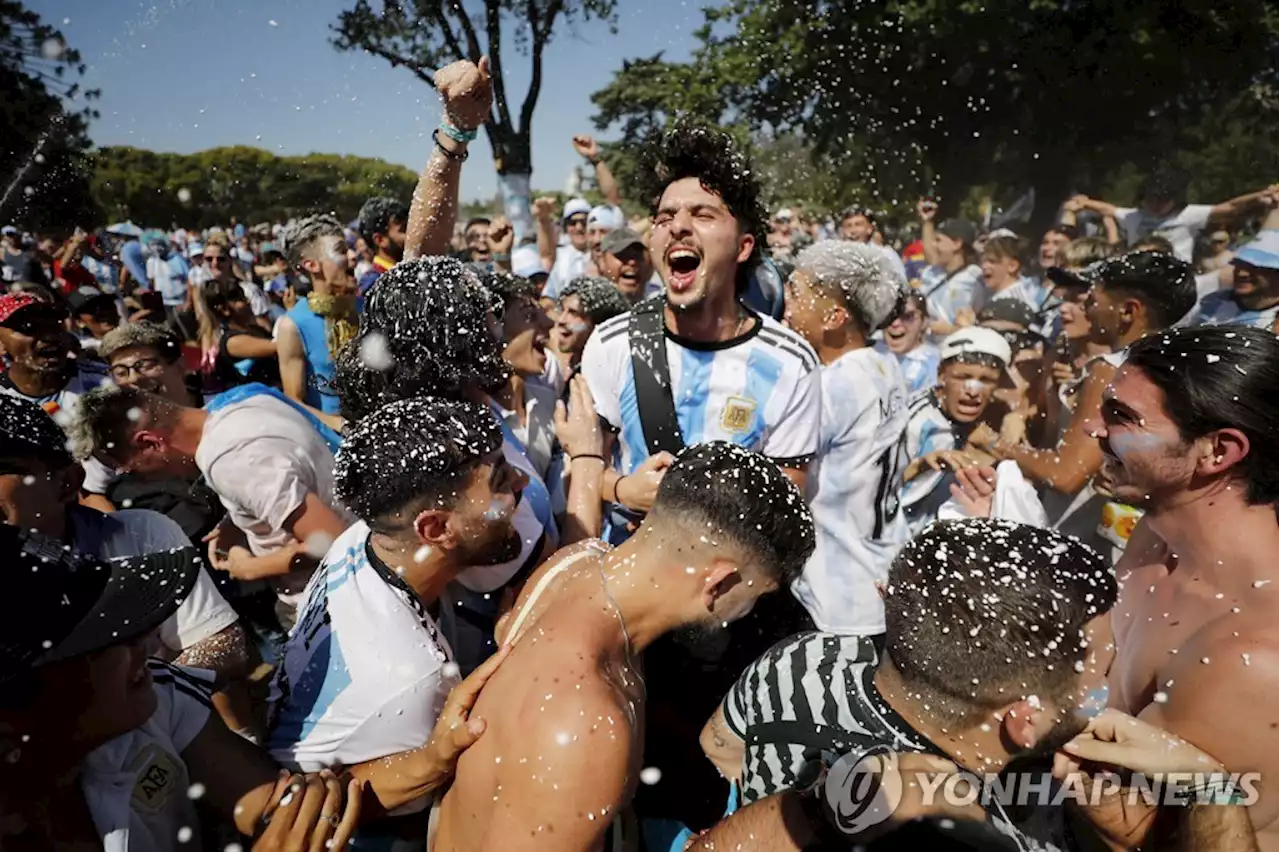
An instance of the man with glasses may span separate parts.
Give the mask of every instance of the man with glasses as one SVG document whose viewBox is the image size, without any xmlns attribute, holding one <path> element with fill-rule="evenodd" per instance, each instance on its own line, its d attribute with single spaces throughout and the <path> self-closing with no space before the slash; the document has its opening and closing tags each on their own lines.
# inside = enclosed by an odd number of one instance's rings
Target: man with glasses
<svg viewBox="0 0 1280 852">
<path fill-rule="evenodd" d="M 229 245 L 225 237 L 215 235 L 204 247 L 204 259 L 210 274 L 210 280 L 229 282 L 236 281 Z M 269 331 L 273 328 L 269 316 L 271 305 L 261 287 L 252 281 L 239 281 L 249 303 L 256 323 Z"/>
<path fill-rule="evenodd" d="M 590 247 L 587 231 L 587 220 L 592 208 L 589 202 L 581 198 L 573 198 L 564 205 L 561 221 L 565 243 L 558 245 L 552 218 L 555 207 L 555 199 L 547 197 L 538 199 L 534 202 L 533 211 L 537 220 L 538 244 L 543 263 L 550 271 L 543 297 L 558 300 L 560 291 L 569 281 L 585 275 L 590 259 Z"/>
</svg>

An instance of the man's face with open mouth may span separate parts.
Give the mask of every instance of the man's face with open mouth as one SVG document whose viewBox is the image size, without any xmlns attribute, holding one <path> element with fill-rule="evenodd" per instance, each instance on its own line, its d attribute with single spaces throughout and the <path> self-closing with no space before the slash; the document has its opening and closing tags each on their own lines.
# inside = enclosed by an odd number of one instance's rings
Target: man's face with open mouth
<svg viewBox="0 0 1280 852">
<path fill-rule="evenodd" d="M 738 222 L 718 195 L 704 188 L 697 178 L 684 178 L 671 183 L 664 192 L 656 214 L 650 244 L 653 260 L 666 286 L 668 304 L 677 309 L 694 307 L 720 288 L 733 288 L 738 264 L 748 259 L 754 246 L 754 237 L 740 233 Z"/>
</svg>

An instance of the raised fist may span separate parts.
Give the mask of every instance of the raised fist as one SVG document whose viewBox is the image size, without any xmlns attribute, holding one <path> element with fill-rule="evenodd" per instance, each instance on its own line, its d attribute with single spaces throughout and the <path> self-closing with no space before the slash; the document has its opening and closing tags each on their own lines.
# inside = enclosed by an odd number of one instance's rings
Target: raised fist
<svg viewBox="0 0 1280 852">
<path fill-rule="evenodd" d="M 532 211 L 535 217 L 539 219 L 545 219 L 554 218 L 555 212 L 558 206 L 558 201 L 553 197 L 545 196 L 535 199 L 532 206 Z"/>
<path fill-rule="evenodd" d="M 491 221 L 488 233 L 488 244 L 491 252 L 495 254 L 509 254 L 514 241 L 514 232 L 511 222 L 504 216 L 498 216 Z"/>
<path fill-rule="evenodd" d="M 599 148 L 597 143 L 591 135 L 577 135 L 572 138 L 572 143 L 576 152 L 583 157 L 591 161 L 594 161 L 599 158 L 600 154 Z"/>
<path fill-rule="evenodd" d="M 477 129 L 489 119 L 492 100 L 492 87 L 487 57 L 481 57 L 477 65 L 465 60 L 453 63 L 437 71 L 434 77 L 434 83 L 444 102 L 445 114 L 449 123 L 459 130 L 468 131 Z"/>
<path fill-rule="evenodd" d="M 916 207 L 917 212 L 923 222 L 927 222 L 931 221 L 935 218 L 937 210 L 937 205 L 934 200 L 926 198 L 921 198 Z"/>
</svg>

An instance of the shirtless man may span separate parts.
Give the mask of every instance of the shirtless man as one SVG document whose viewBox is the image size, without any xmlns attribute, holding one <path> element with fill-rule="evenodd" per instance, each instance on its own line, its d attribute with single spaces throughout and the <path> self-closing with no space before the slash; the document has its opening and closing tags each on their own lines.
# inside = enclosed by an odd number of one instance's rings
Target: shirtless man
<svg viewBox="0 0 1280 852">
<path fill-rule="evenodd" d="M 487 720 L 486 734 L 460 764 L 455 783 L 441 805 L 433 846 L 435 852 L 502 850 L 597 850 L 619 837 L 611 824 L 632 796 L 642 766 L 644 681 L 635 658 L 660 635 L 682 628 L 711 632 L 746 614 L 760 596 L 784 586 L 797 576 L 814 546 L 813 520 L 802 496 L 776 464 L 753 452 L 717 441 L 687 448 L 664 475 L 652 509 L 637 534 L 611 552 L 601 542 L 589 542 L 564 550 L 533 575 L 499 634 L 513 650 L 477 701 L 475 712 Z"/>
<path fill-rule="evenodd" d="M 1280 636 L 1277 626 L 1277 400 L 1277 345 L 1274 335 L 1252 328 L 1195 328 L 1159 332 L 1134 345 L 1104 395 L 1100 416 L 1092 426 L 1104 451 L 1104 475 L 1116 497 L 1147 511 L 1116 571 L 1122 588 L 1111 618 L 1118 652 L 1109 676 L 1112 705 L 1183 738 L 1213 756 L 1231 772 L 1261 772 L 1260 799 L 1249 810 L 1262 850 L 1277 850 L 1277 737 Z M 1111 837 L 1133 846 L 1150 827 L 1131 818 L 1126 826 L 1111 826 Z"/>
</svg>

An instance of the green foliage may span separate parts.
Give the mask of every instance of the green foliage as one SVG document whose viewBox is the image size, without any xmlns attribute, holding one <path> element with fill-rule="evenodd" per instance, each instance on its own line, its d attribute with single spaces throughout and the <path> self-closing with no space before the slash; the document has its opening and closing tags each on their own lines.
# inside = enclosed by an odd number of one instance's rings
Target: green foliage
<svg viewBox="0 0 1280 852">
<path fill-rule="evenodd" d="M 295 215 L 319 210 L 335 212 L 344 222 L 354 217 L 365 200 L 374 195 L 387 195 L 408 200 L 418 179 L 409 169 L 377 159 L 325 154 L 279 157 L 261 149 L 239 146 L 212 149 L 189 155 L 160 153 L 129 147 L 104 147 L 93 158 L 93 193 L 110 220 L 130 219 L 144 226 L 204 227 L 237 218 L 241 222 L 283 221 Z"/>
<path fill-rule="evenodd" d="M 333 27 L 335 47 L 342 51 L 361 50 L 384 59 L 394 67 L 405 67 L 426 84 L 433 85 L 434 71 L 462 58 L 477 62 L 482 55 L 489 55 L 494 94 L 492 113 L 485 126 L 499 174 L 530 174 L 532 162 L 530 140 L 532 117 L 541 90 L 543 53 L 559 22 L 571 28 L 578 23 L 599 20 L 615 25 L 615 0 L 484 0 L 476 14 L 466 10 L 460 0 L 386 0 L 381 11 L 375 11 L 366 0 L 357 0 L 353 7 L 342 12 Z M 516 102 L 508 95 L 503 72 L 505 58 L 502 49 L 504 28 L 513 39 L 518 54 L 528 57 L 532 78 L 516 113 Z"/>
<path fill-rule="evenodd" d="M 707 10 L 699 46 L 689 63 L 665 63 L 659 56 L 627 62 L 608 87 L 594 95 L 598 127 L 617 127 L 625 144 L 682 110 L 712 122 L 738 124 L 779 141 L 797 133 L 810 157 L 791 162 L 828 168 L 849 193 L 885 208 L 904 208 L 917 194 L 932 193 L 955 210 L 973 185 L 996 185 L 996 201 L 1010 201 L 1030 186 L 1036 187 L 1041 220 L 1073 189 L 1104 195 L 1122 163 L 1133 162 L 1131 172 L 1142 173 L 1172 159 L 1197 169 L 1192 191 L 1213 202 L 1275 181 L 1277 154 L 1277 7 L 1261 0 L 1234 3 L 1086 0 L 731 0 L 720 8 Z M 820 185 L 809 185 L 817 206 L 825 206 L 833 192 Z"/>
<path fill-rule="evenodd" d="M 0 187 L 0 220 L 18 222 L 30 229 L 69 228 L 75 223 L 95 218 L 83 156 L 90 146 L 86 131 L 88 120 L 98 115 L 91 105 L 100 92 L 83 89 L 79 82 L 86 69 L 78 52 L 68 46 L 62 34 L 16 0 L 0 0 L 0 92 L 0 175 L 4 175 L 4 185 Z"/>
</svg>

